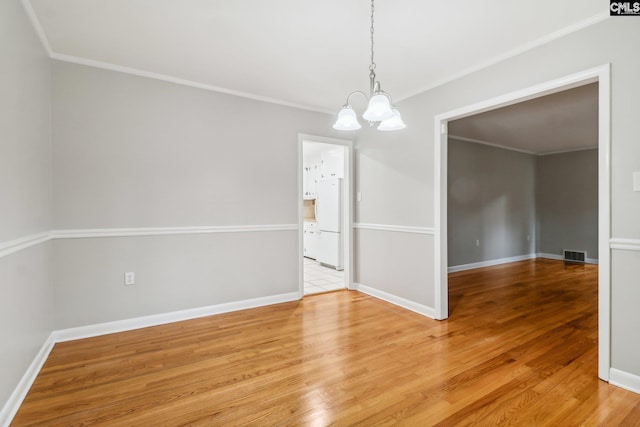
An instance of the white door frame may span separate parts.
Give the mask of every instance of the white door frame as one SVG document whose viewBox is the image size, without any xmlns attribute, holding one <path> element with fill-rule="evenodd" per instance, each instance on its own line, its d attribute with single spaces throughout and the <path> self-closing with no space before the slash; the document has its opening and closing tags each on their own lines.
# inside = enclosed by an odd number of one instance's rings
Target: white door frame
<svg viewBox="0 0 640 427">
<path fill-rule="evenodd" d="M 303 232 L 304 222 L 303 215 L 304 203 L 302 198 L 303 192 L 303 142 L 314 142 L 337 145 L 346 147 L 344 160 L 345 170 L 343 181 L 345 191 L 343 193 L 343 238 L 344 272 L 345 288 L 353 291 L 353 267 L 354 263 L 353 242 L 353 180 L 354 176 L 353 167 L 354 158 L 353 153 L 353 141 L 305 134 L 298 134 L 298 244 L 299 248 L 298 252 L 299 256 L 299 298 L 303 298 L 304 294 L 304 253 Z"/>
<path fill-rule="evenodd" d="M 611 256 L 609 244 L 611 235 L 610 152 L 610 118 L 611 100 L 610 63 L 576 73 L 437 115 L 434 119 L 434 136 L 435 154 L 434 158 L 435 186 L 434 202 L 435 212 L 434 270 L 435 306 L 435 318 L 445 320 L 448 316 L 448 283 L 447 232 L 447 125 L 449 121 L 469 116 L 595 82 L 599 82 L 598 119 L 598 227 L 599 270 L 598 277 L 598 376 L 608 382 L 610 367 L 610 349 L 611 323 L 610 302 L 611 298 L 610 269 Z"/>
</svg>

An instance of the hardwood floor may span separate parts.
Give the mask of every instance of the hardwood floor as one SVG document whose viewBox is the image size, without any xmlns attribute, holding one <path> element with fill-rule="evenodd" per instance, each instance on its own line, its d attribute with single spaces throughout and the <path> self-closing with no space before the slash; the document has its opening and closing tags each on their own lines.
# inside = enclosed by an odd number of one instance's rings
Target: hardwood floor
<svg viewBox="0 0 640 427">
<path fill-rule="evenodd" d="M 180 425 L 362 425 L 488 425 L 503 424 L 537 426 L 607 425 L 640 426 L 640 396 L 597 380 L 597 268 L 548 260 L 534 260 L 450 274 L 450 320 L 434 321 L 357 292 L 344 291 L 307 297 L 299 301 L 71 342 L 57 344 L 15 418 L 13 425 L 72 425 L 147 426 Z"/>
</svg>

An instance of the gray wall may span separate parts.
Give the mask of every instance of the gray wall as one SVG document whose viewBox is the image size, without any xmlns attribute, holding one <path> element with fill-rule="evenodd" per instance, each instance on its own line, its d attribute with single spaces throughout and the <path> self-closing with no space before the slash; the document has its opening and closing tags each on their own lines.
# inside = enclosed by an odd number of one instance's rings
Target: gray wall
<svg viewBox="0 0 640 427">
<path fill-rule="evenodd" d="M 562 256 L 562 249 L 586 250 L 590 259 L 598 259 L 598 149 L 541 156 L 537 156 L 449 138 L 448 149 L 448 257 L 449 267 L 538 253 Z"/>
<path fill-rule="evenodd" d="M 535 200 L 536 156 L 532 155 L 449 138 L 448 150 L 448 266 L 455 266 L 499 259 L 535 253 L 535 225 L 536 211 Z"/>
<path fill-rule="evenodd" d="M 298 132 L 330 137 L 331 116 L 299 110 L 105 70 L 53 61 L 54 222 L 57 229 L 297 224 L 299 196 L 297 178 Z M 296 230 L 202 235 L 98 238 L 55 241 L 56 329 L 66 328 L 298 291 L 298 243 Z M 124 271 L 136 272 L 136 284 L 126 288 L 123 283 Z"/>
<path fill-rule="evenodd" d="M 19 2 L 3 0 L 0 4 L 0 129 L 2 133 L 0 137 L 0 244 L 23 237 L 49 230 L 51 223 L 50 64 Z M 53 314 L 51 279 L 51 243 L 44 243 L 0 258 L 0 408 L 4 404 L 52 330 Z"/>
<path fill-rule="evenodd" d="M 582 151 L 542 156 L 538 156 L 536 164 L 536 193 L 538 248 L 539 253 L 562 255 L 563 249 L 576 250 L 587 250 L 587 258 L 598 259 L 598 149 Z"/>
<path fill-rule="evenodd" d="M 636 20 L 613 17 L 559 39 L 400 102 L 398 107 L 408 128 L 392 135 L 365 128 L 360 134 L 357 157 L 357 185 L 363 192 L 363 200 L 358 205 L 357 217 L 361 222 L 422 227 L 434 227 L 434 137 L 433 116 L 527 87 L 608 63 L 612 64 L 612 116 L 611 147 L 612 237 L 640 239 L 640 222 L 636 220 L 640 207 L 640 193 L 632 192 L 631 182 L 632 172 L 640 169 L 640 123 L 636 114 L 640 92 L 637 77 L 640 72 L 640 56 L 634 54 L 626 41 L 640 39 L 640 26 Z M 640 352 L 634 335 L 628 331 L 640 329 L 640 312 L 627 302 L 638 300 L 637 278 L 640 274 L 640 267 L 630 263 L 628 255 L 613 249 L 612 262 L 612 366 L 640 376 Z M 403 264 L 411 271 L 415 281 L 408 280 L 400 286 L 388 281 L 373 267 L 385 262 L 382 252 L 371 255 L 377 257 L 359 261 L 358 277 L 366 277 L 372 287 L 379 282 L 381 289 L 402 296 L 415 295 L 414 286 L 426 290 L 418 303 L 429 304 L 427 296 L 434 293 L 432 252 L 424 251 L 423 262 Z M 409 233 L 398 233 L 397 239 L 389 242 L 385 251 L 409 255 Z M 427 244 L 433 246 L 434 236 L 424 235 Z M 364 252 L 360 244 L 356 244 L 356 258 Z M 360 235 L 376 233 L 376 230 L 359 230 Z M 394 88 L 386 87 L 392 94 Z"/>
<path fill-rule="evenodd" d="M 365 125 L 359 132 L 355 148 L 355 190 L 361 192 L 362 200 L 356 203 L 354 222 L 359 223 L 416 227 L 433 227 L 433 166 L 430 162 L 432 146 L 426 144 L 424 135 L 411 133 L 411 127 L 415 127 L 417 122 L 431 120 L 420 111 L 402 110 L 404 122 L 412 121 L 407 130 L 392 132 L 379 132 Z M 428 234 L 366 229 L 357 229 L 355 233 L 354 250 L 354 281 L 431 308 L 434 304 L 433 279 L 433 236 Z"/>
</svg>

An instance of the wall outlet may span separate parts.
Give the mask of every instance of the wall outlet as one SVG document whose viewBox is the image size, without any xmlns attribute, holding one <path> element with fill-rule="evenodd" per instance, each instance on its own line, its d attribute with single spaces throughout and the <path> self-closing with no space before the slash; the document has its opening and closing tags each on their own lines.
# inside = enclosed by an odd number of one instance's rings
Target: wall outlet
<svg viewBox="0 0 640 427">
<path fill-rule="evenodd" d="M 476 246 L 479 247 L 480 245 L 480 241 L 478 240 L 476 240 Z"/>
<path fill-rule="evenodd" d="M 135 273 L 133 272 L 126 272 L 125 275 L 125 286 L 135 285 Z"/>
<path fill-rule="evenodd" d="M 636 192 L 640 192 L 640 172 L 633 172 L 633 191 Z"/>
<path fill-rule="evenodd" d="M 357 193 L 357 200 L 359 203 L 362 199 L 362 194 L 359 190 Z"/>
<path fill-rule="evenodd" d="M 527 235 L 526 240 L 529 241 L 530 241 L 530 235 Z"/>
</svg>

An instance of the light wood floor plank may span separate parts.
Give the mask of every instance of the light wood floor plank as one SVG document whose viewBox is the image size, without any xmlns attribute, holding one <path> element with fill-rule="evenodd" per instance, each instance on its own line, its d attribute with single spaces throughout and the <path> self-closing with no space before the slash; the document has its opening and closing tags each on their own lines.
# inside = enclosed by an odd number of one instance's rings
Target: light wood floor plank
<svg viewBox="0 0 640 427">
<path fill-rule="evenodd" d="M 360 293 L 345 291 L 311 296 L 299 301 L 70 342 L 56 344 L 14 420 L 13 426 L 107 425 L 111 426 L 238 425 L 444 425 L 613 425 L 640 426 L 640 396 L 597 380 L 597 266 L 568 264 L 550 260 L 531 260 L 450 274 L 450 320 L 432 320 Z"/>
</svg>

